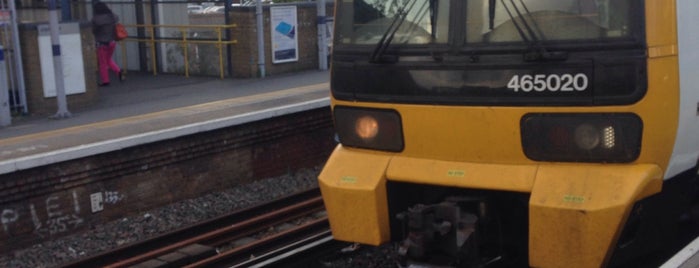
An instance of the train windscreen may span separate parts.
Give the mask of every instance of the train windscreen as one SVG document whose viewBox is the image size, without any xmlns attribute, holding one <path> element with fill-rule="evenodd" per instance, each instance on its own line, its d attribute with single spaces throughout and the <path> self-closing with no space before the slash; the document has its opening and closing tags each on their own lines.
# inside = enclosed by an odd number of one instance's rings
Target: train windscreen
<svg viewBox="0 0 699 268">
<path fill-rule="evenodd" d="M 334 40 L 332 83 L 334 96 L 341 99 L 389 100 L 400 102 L 520 104 L 586 105 L 605 104 L 627 104 L 638 100 L 645 92 L 645 53 L 643 3 L 638 0 L 365 0 L 338 1 Z"/>
<path fill-rule="evenodd" d="M 467 44 L 522 43 L 537 41 L 544 43 L 581 40 L 610 40 L 622 38 L 631 38 L 637 22 L 633 18 L 632 3 L 638 1 L 630 0 L 503 0 L 498 1 L 484 0 L 455 1 L 449 0 L 354 0 L 350 6 L 342 1 L 337 14 L 338 28 L 336 34 L 338 44 L 361 44 L 370 45 L 379 43 L 383 37 L 389 34 L 393 35 L 391 44 L 444 44 L 463 45 Z"/>
</svg>

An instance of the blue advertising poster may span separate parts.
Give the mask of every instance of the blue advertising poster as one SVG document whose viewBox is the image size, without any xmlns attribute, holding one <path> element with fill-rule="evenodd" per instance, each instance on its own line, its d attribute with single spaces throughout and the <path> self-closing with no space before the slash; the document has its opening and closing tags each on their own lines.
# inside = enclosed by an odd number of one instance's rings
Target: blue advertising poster
<svg viewBox="0 0 699 268">
<path fill-rule="evenodd" d="M 298 56 L 297 10 L 296 6 L 270 6 L 271 26 L 272 56 L 272 63 L 279 63 L 297 61 Z"/>
</svg>

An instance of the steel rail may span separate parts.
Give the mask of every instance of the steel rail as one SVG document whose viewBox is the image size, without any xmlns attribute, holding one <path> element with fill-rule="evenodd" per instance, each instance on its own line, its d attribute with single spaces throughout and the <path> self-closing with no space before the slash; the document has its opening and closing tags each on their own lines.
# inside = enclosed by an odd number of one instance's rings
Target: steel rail
<svg viewBox="0 0 699 268">
<path fill-rule="evenodd" d="M 190 265 L 184 266 L 185 268 L 204 267 L 212 267 L 231 266 L 242 263 L 256 256 L 260 256 L 275 250 L 286 246 L 315 235 L 322 233 L 329 232 L 329 224 L 326 217 L 323 217 L 280 233 L 275 234 L 236 248 L 229 250 L 194 263 Z"/>
<path fill-rule="evenodd" d="M 224 229 L 228 230 L 234 227 L 250 226 L 250 219 L 264 217 L 268 213 L 287 214 L 307 210 L 311 207 L 317 207 L 322 201 L 318 187 L 268 202 L 257 206 L 244 209 L 207 221 L 189 226 L 146 240 L 123 246 L 109 251 L 85 258 L 66 264 L 60 267 L 119 267 L 133 265 L 182 247 L 187 243 L 209 240 L 214 239 L 216 235 L 224 233 Z"/>
<path fill-rule="evenodd" d="M 337 254 L 342 248 L 346 248 L 352 245 L 352 243 L 335 240 L 332 236 L 330 229 L 317 234 L 279 248 L 262 255 L 257 255 L 252 259 L 230 266 L 233 268 L 244 267 L 248 268 L 267 267 L 318 267 L 318 265 L 323 259 Z"/>
<path fill-rule="evenodd" d="M 310 200 L 286 207 L 276 211 L 246 220 L 242 222 L 219 229 L 211 231 L 189 239 L 183 240 L 161 248 L 156 249 L 134 257 L 117 262 L 105 267 L 125 267 L 133 265 L 149 260 L 192 244 L 201 244 L 207 240 L 215 239 L 220 236 L 229 236 L 233 233 L 241 233 L 248 234 L 256 230 L 263 229 L 270 225 L 277 224 L 279 216 L 283 218 L 291 214 L 298 214 L 322 204 L 322 200 L 319 196 Z"/>
<path fill-rule="evenodd" d="M 299 255 L 308 254 L 308 252 L 316 248 L 323 247 L 327 248 L 330 243 L 341 243 L 333 239 L 330 229 L 299 241 L 272 251 L 268 253 L 256 256 L 253 259 L 231 266 L 232 268 L 243 267 L 262 267 L 272 265 L 276 265 L 279 267 L 287 260 Z"/>
</svg>

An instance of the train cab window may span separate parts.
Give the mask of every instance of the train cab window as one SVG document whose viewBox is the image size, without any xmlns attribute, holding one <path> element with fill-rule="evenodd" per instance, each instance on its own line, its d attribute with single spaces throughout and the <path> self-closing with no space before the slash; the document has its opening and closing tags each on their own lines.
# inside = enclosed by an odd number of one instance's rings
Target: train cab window
<svg viewBox="0 0 699 268">
<path fill-rule="evenodd" d="M 342 7 L 345 11 L 338 14 L 338 24 L 343 30 L 339 32 L 338 39 L 340 43 L 365 44 L 376 44 L 390 33 L 392 39 L 391 44 L 412 44 L 445 43 L 449 34 L 448 21 L 449 1 L 423 0 L 397 0 L 393 1 L 375 0 L 359 0 L 350 5 L 346 5 Z"/>
<path fill-rule="evenodd" d="M 334 96 L 339 99 L 356 100 L 465 105 L 623 105 L 636 102 L 646 93 L 647 83 L 644 1 L 640 0 L 341 0 L 336 7 L 331 86 Z"/>
<path fill-rule="evenodd" d="M 507 0 L 487 2 L 483 1 L 469 1 L 469 8 L 475 10 L 481 10 L 482 12 L 473 11 L 473 17 L 466 23 L 482 26 L 480 31 L 476 28 L 472 30 L 467 41 L 473 43 L 517 42 L 524 39 L 546 41 L 585 40 L 620 38 L 629 37 L 632 23 L 629 18 L 630 0 Z"/>
<path fill-rule="evenodd" d="M 383 39 L 391 38 L 390 45 L 404 45 L 447 44 L 461 46 L 472 44 L 485 44 L 538 41 L 606 40 L 632 37 L 634 29 L 640 29 L 640 24 L 633 20 L 633 3 L 639 0 L 441 0 L 346 0 L 340 2 L 336 20 L 338 28 L 336 39 L 337 44 L 371 45 L 379 43 Z"/>
</svg>

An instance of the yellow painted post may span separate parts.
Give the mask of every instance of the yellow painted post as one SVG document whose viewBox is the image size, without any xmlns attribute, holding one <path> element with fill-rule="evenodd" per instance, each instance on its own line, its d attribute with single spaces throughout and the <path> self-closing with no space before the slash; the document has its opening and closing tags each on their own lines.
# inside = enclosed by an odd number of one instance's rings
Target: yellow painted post
<svg viewBox="0 0 699 268">
<path fill-rule="evenodd" d="M 128 27 L 133 27 L 137 29 L 143 27 L 149 35 L 148 39 L 130 38 L 124 41 L 134 41 L 138 44 L 142 42 L 146 43 L 150 45 L 150 55 L 152 68 L 154 76 L 158 75 L 157 65 L 156 48 L 157 44 L 169 42 L 180 43 L 183 49 L 183 55 L 185 63 L 185 76 L 189 78 L 189 54 L 188 49 L 190 44 L 213 44 L 218 47 L 219 67 L 219 75 L 221 79 L 225 79 L 224 60 L 224 53 L 223 49 L 225 44 L 233 44 L 238 43 L 234 40 L 223 40 L 223 33 L 226 30 L 237 26 L 235 24 L 227 25 L 199 25 L 195 26 L 191 25 L 155 25 L 149 24 L 147 25 L 128 25 Z M 217 40 L 189 40 L 187 35 L 191 28 L 199 28 L 210 29 L 215 28 L 217 35 Z M 173 40 L 171 39 L 159 40 L 155 38 L 156 28 L 162 28 L 164 27 L 178 28 L 182 35 L 181 40 Z M 122 55 L 125 66 L 128 66 L 128 60 L 126 46 L 122 45 Z"/>
</svg>

